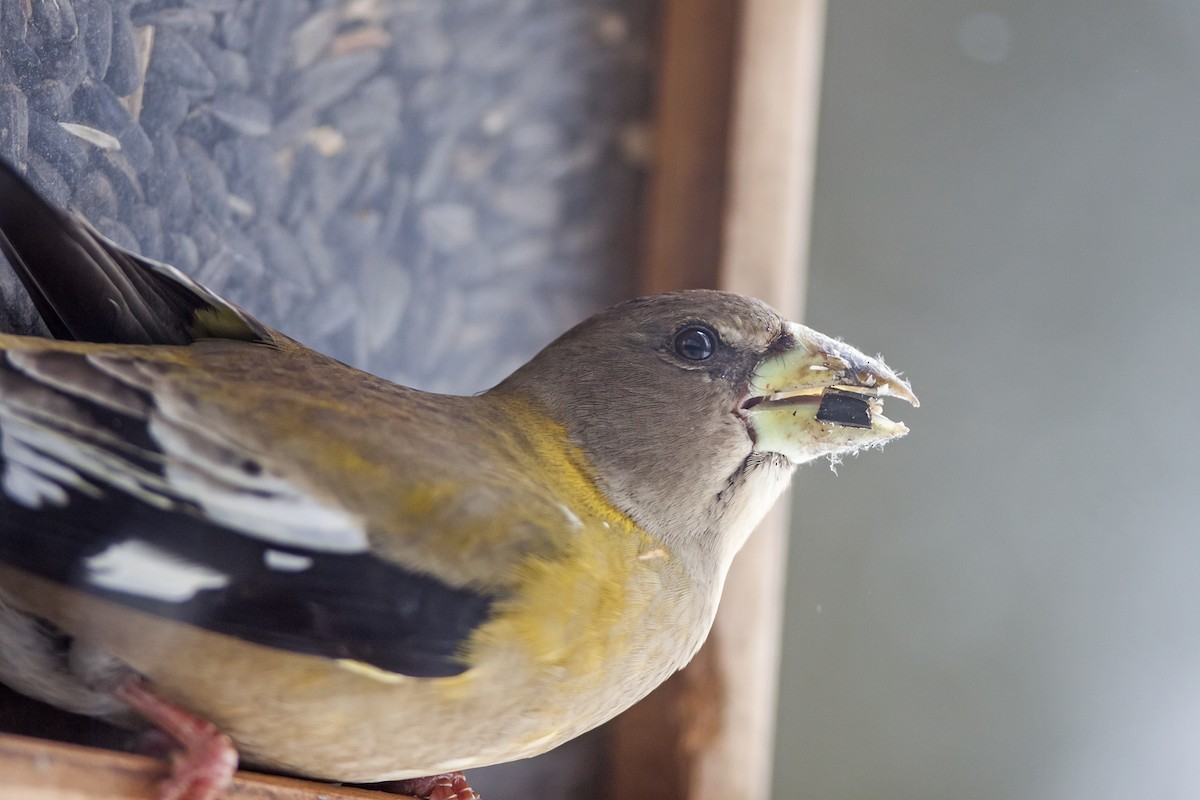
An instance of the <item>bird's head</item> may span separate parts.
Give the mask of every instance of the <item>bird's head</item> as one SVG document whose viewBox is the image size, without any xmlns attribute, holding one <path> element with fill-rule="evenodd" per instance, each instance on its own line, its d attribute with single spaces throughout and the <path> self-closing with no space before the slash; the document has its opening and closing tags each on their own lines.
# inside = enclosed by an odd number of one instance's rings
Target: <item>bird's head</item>
<svg viewBox="0 0 1200 800">
<path fill-rule="evenodd" d="M 516 393 L 537 404 L 563 426 L 588 457 L 608 500 L 702 571 L 723 568 L 783 489 L 796 465 L 824 455 L 835 456 L 883 443 L 907 433 L 907 427 L 882 415 L 882 398 L 892 395 L 918 405 L 909 385 L 883 363 L 814 330 L 789 321 L 761 301 L 725 292 L 694 290 L 646 297 L 616 305 L 571 329 L 497 387 L 497 391 Z"/>
</svg>

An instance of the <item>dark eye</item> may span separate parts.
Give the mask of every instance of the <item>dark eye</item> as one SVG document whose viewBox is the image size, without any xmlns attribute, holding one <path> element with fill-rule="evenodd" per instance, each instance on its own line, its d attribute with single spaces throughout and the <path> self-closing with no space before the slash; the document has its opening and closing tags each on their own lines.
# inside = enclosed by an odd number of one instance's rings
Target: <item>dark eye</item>
<svg viewBox="0 0 1200 800">
<path fill-rule="evenodd" d="M 710 358 L 716 350 L 717 344 L 717 336 L 713 331 L 705 327 L 696 325 L 683 328 L 676 335 L 674 341 L 674 348 L 677 354 L 689 360 L 700 361 Z"/>
</svg>

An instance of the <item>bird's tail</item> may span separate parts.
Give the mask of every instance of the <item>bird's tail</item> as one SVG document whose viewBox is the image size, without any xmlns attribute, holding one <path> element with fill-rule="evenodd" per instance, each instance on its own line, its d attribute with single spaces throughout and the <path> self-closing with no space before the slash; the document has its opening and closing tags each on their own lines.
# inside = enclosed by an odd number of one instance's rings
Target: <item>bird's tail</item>
<svg viewBox="0 0 1200 800">
<path fill-rule="evenodd" d="M 52 207 L 14 167 L 0 160 L 0 249 L 20 279 L 48 330 L 56 338 L 83 341 L 134 344 L 188 344 L 202 338 L 226 338 L 271 342 L 267 329 L 239 308 L 169 266 L 132 254 L 101 235 L 82 218 Z"/>
</svg>

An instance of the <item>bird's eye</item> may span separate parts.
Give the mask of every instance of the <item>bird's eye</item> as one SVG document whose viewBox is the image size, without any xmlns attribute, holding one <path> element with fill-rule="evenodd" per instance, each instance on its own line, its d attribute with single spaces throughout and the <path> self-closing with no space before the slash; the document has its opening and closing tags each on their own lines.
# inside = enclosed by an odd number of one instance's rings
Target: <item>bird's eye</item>
<svg viewBox="0 0 1200 800">
<path fill-rule="evenodd" d="M 701 361 L 708 359 L 714 354 L 717 346 L 717 336 L 712 330 L 703 326 L 692 325 L 684 328 L 677 333 L 674 339 L 674 348 L 677 354 L 688 360 Z"/>
</svg>

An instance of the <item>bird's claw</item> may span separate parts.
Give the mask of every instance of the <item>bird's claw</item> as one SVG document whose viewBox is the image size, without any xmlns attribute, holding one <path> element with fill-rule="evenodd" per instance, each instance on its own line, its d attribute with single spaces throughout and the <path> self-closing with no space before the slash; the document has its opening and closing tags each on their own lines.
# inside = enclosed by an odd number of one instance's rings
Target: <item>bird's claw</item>
<svg viewBox="0 0 1200 800">
<path fill-rule="evenodd" d="M 389 790 L 402 794 L 406 794 L 426 800 L 479 800 L 479 796 L 469 785 L 463 772 L 454 772 L 395 782 L 389 785 Z"/>
<path fill-rule="evenodd" d="M 231 783 L 238 764 L 238 753 L 231 739 L 210 723 L 163 699 L 146 687 L 140 679 L 134 678 L 122 684 L 117 690 L 118 696 L 181 747 L 171 755 L 172 768 L 170 776 L 160 785 L 158 800 L 220 800 Z"/>
</svg>

